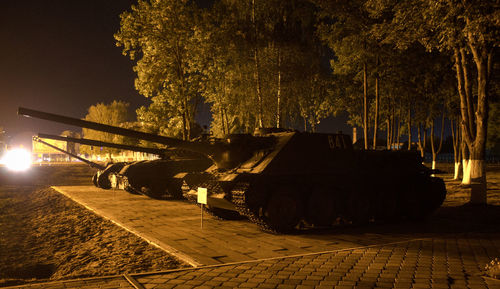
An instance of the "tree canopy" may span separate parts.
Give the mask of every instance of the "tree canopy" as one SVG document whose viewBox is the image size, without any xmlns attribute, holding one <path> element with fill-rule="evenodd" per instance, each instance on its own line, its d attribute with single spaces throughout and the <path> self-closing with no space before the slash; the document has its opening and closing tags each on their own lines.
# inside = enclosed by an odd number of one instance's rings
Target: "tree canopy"
<svg viewBox="0 0 500 289">
<path fill-rule="evenodd" d="M 135 61 L 136 87 L 139 92 L 152 100 L 152 104 L 137 111 L 139 119 L 152 131 L 186 139 L 192 138 L 196 112 L 200 102 L 209 103 L 212 114 L 211 132 L 218 136 L 230 133 L 250 133 L 257 127 L 283 127 L 314 131 L 322 119 L 338 113 L 347 113 L 351 126 L 363 128 L 364 149 L 377 148 L 380 131 L 385 131 L 385 147 L 401 149 L 404 136 L 410 150 L 416 134 L 423 154 L 427 135 L 434 139 L 435 126 L 447 119 L 460 124 L 460 133 L 455 134 L 463 141 L 464 159 L 472 161 L 471 175 L 477 179 L 485 179 L 484 163 L 487 140 L 495 142 L 497 135 L 496 124 L 489 120 L 488 104 L 498 95 L 498 68 L 493 60 L 498 51 L 499 42 L 500 10 L 498 1 L 464 0 L 356 0 L 352 1 L 326 0 L 252 0 L 248 1 L 216 0 L 207 8 L 199 8 L 195 1 L 142 0 L 121 15 L 121 28 L 116 34 L 117 45 L 123 47 L 123 53 Z M 492 113 L 496 113 L 496 106 L 492 105 Z"/>
</svg>

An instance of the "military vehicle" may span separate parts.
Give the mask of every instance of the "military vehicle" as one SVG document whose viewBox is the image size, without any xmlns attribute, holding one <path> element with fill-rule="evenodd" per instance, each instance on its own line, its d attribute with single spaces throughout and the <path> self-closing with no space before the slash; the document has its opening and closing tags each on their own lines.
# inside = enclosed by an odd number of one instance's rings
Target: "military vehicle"
<svg viewBox="0 0 500 289">
<path fill-rule="evenodd" d="M 341 133 L 333 134 L 310 133 L 271 128 L 258 129 L 254 134 L 231 134 L 224 138 L 207 142 L 192 142 L 127 130 L 20 108 L 19 113 L 25 115 L 133 137 L 142 138 L 176 148 L 203 154 L 212 161 L 213 165 L 203 171 L 180 172 L 172 177 L 183 183 L 182 189 L 187 199 L 195 200 L 199 188 L 208 188 L 208 209 L 221 218 L 233 218 L 240 215 L 244 216 L 264 230 L 274 232 L 290 232 L 300 228 L 320 227 L 341 224 L 363 224 L 371 222 L 424 218 L 440 206 L 445 199 L 446 191 L 443 180 L 432 176 L 432 171 L 422 164 L 422 160 L 416 153 L 406 152 L 354 150 L 349 136 Z"/>
<path fill-rule="evenodd" d="M 76 138 L 39 133 L 38 136 L 33 137 L 34 140 L 86 163 L 97 170 L 92 179 L 95 186 L 104 189 L 122 189 L 134 194 L 142 194 L 154 198 L 183 198 L 181 187 L 183 181 L 172 177 L 180 172 L 191 172 L 202 171 L 209 167 L 212 163 L 205 156 L 198 154 L 181 150 L 150 148 L 106 142 L 82 138 Z M 109 162 L 105 164 L 90 161 L 66 150 L 64 150 L 45 141 L 45 139 L 64 141 L 68 143 L 77 143 L 97 147 L 106 147 L 145 153 L 156 155 L 158 159 L 138 161 L 122 162 Z M 121 128 L 108 126 L 109 130 Z M 21 107 L 19 112 L 23 111 Z"/>
</svg>

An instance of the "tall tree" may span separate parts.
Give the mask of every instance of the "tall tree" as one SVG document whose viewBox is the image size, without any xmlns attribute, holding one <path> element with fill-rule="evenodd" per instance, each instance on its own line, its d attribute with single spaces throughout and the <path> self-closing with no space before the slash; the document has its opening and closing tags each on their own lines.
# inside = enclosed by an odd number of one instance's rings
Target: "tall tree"
<svg viewBox="0 0 500 289">
<path fill-rule="evenodd" d="M 471 172 L 471 177 L 475 184 L 471 191 L 471 203 L 485 204 L 487 200 L 485 160 L 485 152 L 488 118 L 489 81 L 492 77 L 492 63 L 494 48 L 498 46 L 500 19 L 498 1 L 464 0 L 450 0 L 436 1 L 430 0 L 406 1 L 368 0 L 375 6 L 379 7 L 386 13 L 392 13 L 393 17 L 391 21 L 381 26 L 378 31 L 387 43 L 392 43 L 401 48 L 405 48 L 416 42 L 420 42 L 430 50 L 436 49 L 443 53 L 453 55 L 457 80 L 457 87 L 459 92 L 462 121 L 462 136 L 470 152 Z M 474 64 L 472 74 L 468 64 L 469 60 Z M 474 86 L 475 92 L 471 93 Z"/>
<path fill-rule="evenodd" d="M 132 119 L 131 115 L 128 110 L 129 104 L 125 102 L 116 100 L 109 104 L 101 103 L 89 107 L 88 112 L 84 119 L 90 121 L 119 127 L 124 125 Z M 86 138 L 105 142 L 126 143 L 124 137 L 115 134 L 83 128 L 83 137 Z M 85 153 L 98 155 L 105 154 L 110 154 L 118 152 L 118 150 L 110 148 L 96 148 L 84 145 L 80 146 L 80 153 Z"/>
<path fill-rule="evenodd" d="M 182 119 L 182 139 L 190 139 L 200 94 L 200 84 L 199 73 L 195 70 L 191 60 L 193 55 L 198 53 L 199 43 L 194 35 L 198 12 L 192 1 L 185 0 L 151 1 L 141 0 L 135 5 L 130 10 L 121 14 L 120 30 L 115 34 L 117 45 L 123 47 L 123 55 L 129 55 L 132 60 L 137 60 L 134 70 L 137 74 L 135 85 L 138 92 L 146 97 L 161 96 L 164 103 Z"/>
<path fill-rule="evenodd" d="M 305 116 L 306 124 L 312 127 L 326 115 L 320 107 L 327 107 L 323 103 L 327 93 L 325 77 L 328 73 L 321 64 L 321 57 L 324 50 L 314 33 L 315 7 L 307 0 L 240 1 L 222 0 L 216 2 L 209 11 L 205 11 L 200 33 L 207 39 L 201 45 L 204 52 L 197 63 L 202 63 L 203 85 L 203 96 L 211 105 L 213 121 L 212 129 L 216 134 L 232 132 L 252 132 L 255 127 L 270 126 L 284 127 L 296 124 L 297 115 Z"/>
<path fill-rule="evenodd" d="M 378 67 L 381 60 L 380 57 L 382 50 L 378 42 L 372 37 L 370 32 L 371 26 L 378 20 L 371 17 L 370 12 L 366 8 L 363 0 L 347 1 L 329 1 L 317 0 L 313 2 L 318 4 L 322 12 L 318 14 L 320 23 L 319 33 L 321 38 L 333 51 L 334 57 L 331 63 L 334 74 L 350 75 L 357 82 L 362 84 L 362 104 L 361 123 L 357 124 L 363 127 L 364 144 L 364 148 L 368 150 L 369 112 L 370 101 L 369 98 L 369 87 L 368 87 L 370 71 L 375 71 L 374 77 L 376 82 L 375 95 L 374 124 L 378 130 L 379 78 Z M 346 94 L 350 97 L 358 97 L 360 96 Z M 357 115 L 351 119 L 356 119 Z"/>
</svg>

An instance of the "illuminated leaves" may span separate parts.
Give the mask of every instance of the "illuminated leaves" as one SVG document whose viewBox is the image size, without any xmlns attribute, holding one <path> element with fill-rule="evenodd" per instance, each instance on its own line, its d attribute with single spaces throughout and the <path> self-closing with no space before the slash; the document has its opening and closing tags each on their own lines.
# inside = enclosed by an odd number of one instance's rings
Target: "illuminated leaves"
<svg viewBox="0 0 500 289">
<path fill-rule="evenodd" d="M 135 80 L 135 86 L 139 93 L 147 97 L 161 96 L 154 101 L 164 100 L 163 105 L 168 107 L 169 114 L 161 115 L 164 121 L 174 118 L 182 118 L 182 137 L 186 139 L 190 138 L 191 128 L 194 120 L 199 92 L 199 74 L 191 60 L 200 52 L 195 37 L 195 30 L 197 22 L 197 8 L 186 0 L 172 0 L 168 1 L 140 1 L 128 12 L 124 12 L 121 16 L 121 28 L 115 35 L 117 45 L 123 47 L 123 53 L 137 62 L 133 70 L 138 74 Z M 150 111 L 155 111 L 154 106 Z"/>
</svg>

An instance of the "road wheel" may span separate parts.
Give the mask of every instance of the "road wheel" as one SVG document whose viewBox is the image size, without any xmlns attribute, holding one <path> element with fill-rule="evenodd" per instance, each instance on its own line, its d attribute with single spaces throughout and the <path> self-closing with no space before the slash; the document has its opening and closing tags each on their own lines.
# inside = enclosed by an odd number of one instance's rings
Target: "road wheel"
<svg viewBox="0 0 500 289">
<path fill-rule="evenodd" d="M 307 212 L 308 220 L 313 224 L 319 226 L 331 226 L 336 219 L 338 215 L 336 210 L 335 205 L 334 191 L 328 191 L 327 188 L 318 188 L 313 192 L 309 198 L 307 206 Z"/>
<path fill-rule="evenodd" d="M 109 179 L 109 172 L 105 172 L 107 171 L 104 172 L 97 175 L 97 187 L 101 188 L 102 189 L 111 189 L 111 183 Z"/>
<path fill-rule="evenodd" d="M 97 178 L 98 178 L 98 174 L 96 173 L 95 173 L 92 178 L 92 183 L 93 181 L 94 186 L 98 187 Z"/>
<path fill-rule="evenodd" d="M 346 214 L 346 218 L 354 225 L 364 225 L 369 223 L 372 216 L 372 206 L 369 199 L 365 195 L 359 194 L 355 194 L 351 196 L 348 202 L 348 210 Z"/>
<path fill-rule="evenodd" d="M 291 194 L 277 193 L 272 195 L 267 205 L 265 214 L 266 220 L 269 226 L 277 232 L 286 233 L 294 230 L 294 229 L 298 224 L 302 216 L 303 210 L 297 194 Z"/>
</svg>

